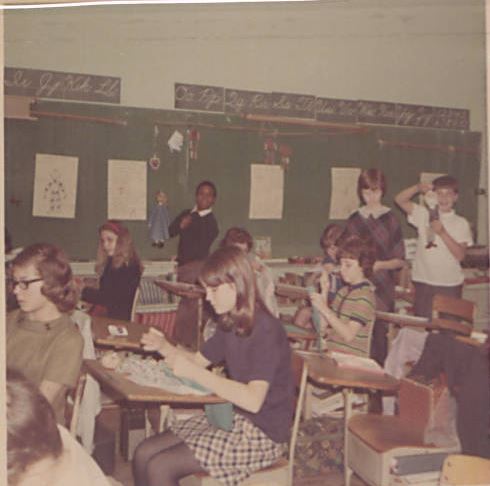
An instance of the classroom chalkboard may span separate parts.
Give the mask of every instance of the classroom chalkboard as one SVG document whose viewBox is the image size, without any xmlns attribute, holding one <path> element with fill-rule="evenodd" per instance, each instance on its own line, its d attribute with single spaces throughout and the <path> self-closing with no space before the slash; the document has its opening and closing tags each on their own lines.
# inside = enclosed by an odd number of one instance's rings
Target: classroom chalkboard
<svg viewBox="0 0 490 486">
<path fill-rule="evenodd" d="M 295 126 L 247 121 L 238 115 L 195 112 L 180 110 L 155 110 L 117 106 L 44 100 L 36 103 L 32 110 L 39 115 L 36 121 L 7 119 L 5 123 L 5 193 L 6 225 L 16 246 L 24 246 L 37 241 L 47 241 L 61 245 L 73 259 L 88 260 L 95 258 L 98 226 L 107 218 L 107 159 L 148 160 L 156 153 L 161 165 L 155 170 L 147 166 L 147 209 L 151 210 L 157 189 L 163 189 L 168 195 L 170 216 L 176 216 L 182 209 L 193 207 L 195 185 L 204 178 L 214 181 L 219 191 L 215 211 L 222 237 L 227 228 L 234 225 L 244 226 L 255 236 L 271 237 L 272 257 L 320 254 L 319 237 L 324 226 L 329 222 L 331 167 L 378 167 L 385 172 L 389 184 L 384 203 L 392 207 L 394 194 L 416 181 L 421 172 L 450 173 L 458 179 L 462 188 L 457 209 L 475 228 L 477 217 L 477 196 L 473 188 L 478 187 L 480 164 L 480 133 L 457 130 L 424 129 L 416 127 L 366 126 L 366 130 L 337 130 L 304 125 Z M 35 157 L 36 153 L 76 156 L 79 160 L 75 219 L 32 217 Z M 264 141 L 272 135 L 279 144 L 287 144 L 291 149 L 290 162 L 284 174 L 283 218 L 279 220 L 252 220 L 248 219 L 250 188 L 250 164 L 264 161 Z M 170 240 L 163 249 L 151 247 L 147 221 L 126 221 L 142 257 L 146 259 L 167 259 L 176 253 L 176 240 Z M 199 135 L 194 141 L 195 158 L 187 159 L 185 143 L 182 151 L 170 151 L 166 143 L 175 130 L 196 130 Z M 407 224 L 402 213 L 397 210 L 406 237 L 413 237 L 415 233 Z"/>
</svg>

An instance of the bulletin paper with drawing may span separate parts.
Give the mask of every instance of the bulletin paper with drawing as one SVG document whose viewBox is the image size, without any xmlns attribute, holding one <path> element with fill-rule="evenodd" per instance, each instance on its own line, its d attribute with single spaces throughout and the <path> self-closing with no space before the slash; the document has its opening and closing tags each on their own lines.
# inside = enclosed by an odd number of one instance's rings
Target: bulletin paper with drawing
<svg viewBox="0 0 490 486">
<path fill-rule="evenodd" d="M 330 212 L 329 219 L 347 219 L 353 211 L 359 207 L 360 203 L 357 194 L 357 183 L 361 170 L 358 168 L 334 168 L 331 169 L 331 189 Z"/>
<path fill-rule="evenodd" d="M 147 166 L 146 161 L 118 160 L 108 160 L 108 219 L 135 220 L 146 220 L 147 216 L 146 204 L 147 198 Z"/>
<path fill-rule="evenodd" d="M 284 169 L 280 166 L 276 165 L 256 164 L 251 164 L 251 181 L 250 196 L 249 219 L 281 219 L 283 211 L 284 173 Z"/>
<path fill-rule="evenodd" d="M 78 158 L 76 157 L 48 154 L 36 154 L 35 165 L 34 190 L 33 203 L 33 216 L 61 218 L 75 218 L 75 212 L 77 181 Z"/>
</svg>

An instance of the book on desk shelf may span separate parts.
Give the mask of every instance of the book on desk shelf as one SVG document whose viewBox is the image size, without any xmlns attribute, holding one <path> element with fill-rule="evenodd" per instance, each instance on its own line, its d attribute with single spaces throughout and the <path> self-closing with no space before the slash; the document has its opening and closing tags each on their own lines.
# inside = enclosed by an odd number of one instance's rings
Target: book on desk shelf
<svg viewBox="0 0 490 486">
<path fill-rule="evenodd" d="M 379 374 L 384 374 L 383 368 L 374 360 L 370 358 L 358 356 L 338 351 L 330 351 L 327 355 L 331 358 L 335 365 L 341 368 L 365 371 L 371 372 Z"/>
</svg>

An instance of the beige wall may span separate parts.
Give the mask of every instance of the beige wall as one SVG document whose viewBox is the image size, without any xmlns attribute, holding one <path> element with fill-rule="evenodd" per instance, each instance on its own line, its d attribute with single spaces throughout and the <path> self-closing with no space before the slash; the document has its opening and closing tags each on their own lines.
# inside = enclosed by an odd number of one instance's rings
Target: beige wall
<svg viewBox="0 0 490 486">
<path fill-rule="evenodd" d="M 379 100 L 464 108 L 471 109 L 471 129 L 486 133 L 485 72 L 485 21 L 484 0 L 333 0 L 321 2 L 254 4 L 114 6 L 7 12 L 5 22 L 5 65 L 117 76 L 122 78 L 122 105 L 156 108 L 173 108 L 173 82 L 217 85 L 232 88 L 303 93 L 338 98 Z M 480 242 L 487 242 L 487 197 L 481 197 L 479 219 Z M 481 186 L 487 188 L 486 161 L 481 173 Z"/>
</svg>

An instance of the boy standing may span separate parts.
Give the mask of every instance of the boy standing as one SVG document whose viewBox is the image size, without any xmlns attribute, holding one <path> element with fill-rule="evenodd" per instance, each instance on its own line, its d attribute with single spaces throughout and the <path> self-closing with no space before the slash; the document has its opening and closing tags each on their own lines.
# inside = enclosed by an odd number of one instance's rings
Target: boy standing
<svg viewBox="0 0 490 486">
<path fill-rule="evenodd" d="M 202 181 L 197 186 L 195 196 L 195 205 L 193 209 L 182 211 L 169 226 L 169 237 L 179 236 L 177 259 L 177 280 L 181 282 L 195 283 L 204 262 L 209 253 L 211 245 L 218 235 L 219 231 L 216 219 L 212 211 L 217 195 L 216 185 L 209 181 Z M 198 334 L 197 324 L 198 318 L 198 303 L 196 299 L 182 297 L 178 304 L 175 326 L 175 338 L 177 342 L 194 350 L 197 350 Z"/>
<path fill-rule="evenodd" d="M 432 319 L 432 300 L 436 293 L 461 298 L 464 276 L 460 263 L 464 259 L 466 248 L 474 243 L 468 221 L 455 213 L 453 207 L 458 198 L 458 183 L 453 177 L 446 175 L 437 178 L 430 184 L 419 183 L 403 190 L 395 198 L 395 202 L 408 214 L 408 222 L 417 228 L 418 234 L 417 248 L 412 270 L 412 280 L 415 291 L 414 311 L 416 315 Z M 424 348 L 427 332 L 406 327 L 401 329 L 393 342 L 385 362 L 384 368 L 386 372 L 400 379 L 405 373 L 405 363 L 418 361 Z M 411 201 L 412 197 L 418 193 L 426 194 L 430 190 L 434 191 L 437 202 L 436 207 L 430 210 Z M 383 397 L 383 413 L 395 414 L 395 400 L 391 397 Z"/>
<path fill-rule="evenodd" d="M 178 248 L 177 260 L 179 267 L 188 263 L 203 260 L 209 255 L 210 246 L 216 238 L 219 231 L 216 219 L 212 211 L 212 207 L 216 199 L 217 193 L 215 185 L 209 181 L 203 181 L 196 187 L 196 202 L 193 210 L 185 210 L 179 214 L 169 226 L 169 231 L 170 237 L 180 236 Z"/>
<path fill-rule="evenodd" d="M 458 183 L 453 177 L 447 175 L 436 178 L 431 184 L 420 183 L 401 191 L 395 198 L 396 203 L 407 213 L 409 223 L 416 227 L 418 234 L 417 248 L 412 271 L 412 279 L 415 290 L 415 315 L 432 318 L 432 301 L 434 294 L 438 293 L 461 298 L 464 277 L 460 262 L 464 259 L 466 247 L 472 245 L 473 241 L 470 227 L 466 219 L 456 214 L 453 207 L 458 198 Z M 412 197 L 419 192 L 424 194 L 430 190 L 434 190 L 437 200 L 438 218 L 431 218 L 428 209 L 411 201 Z M 431 231 L 436 237 L 431 241 Z"/>
</svg>

